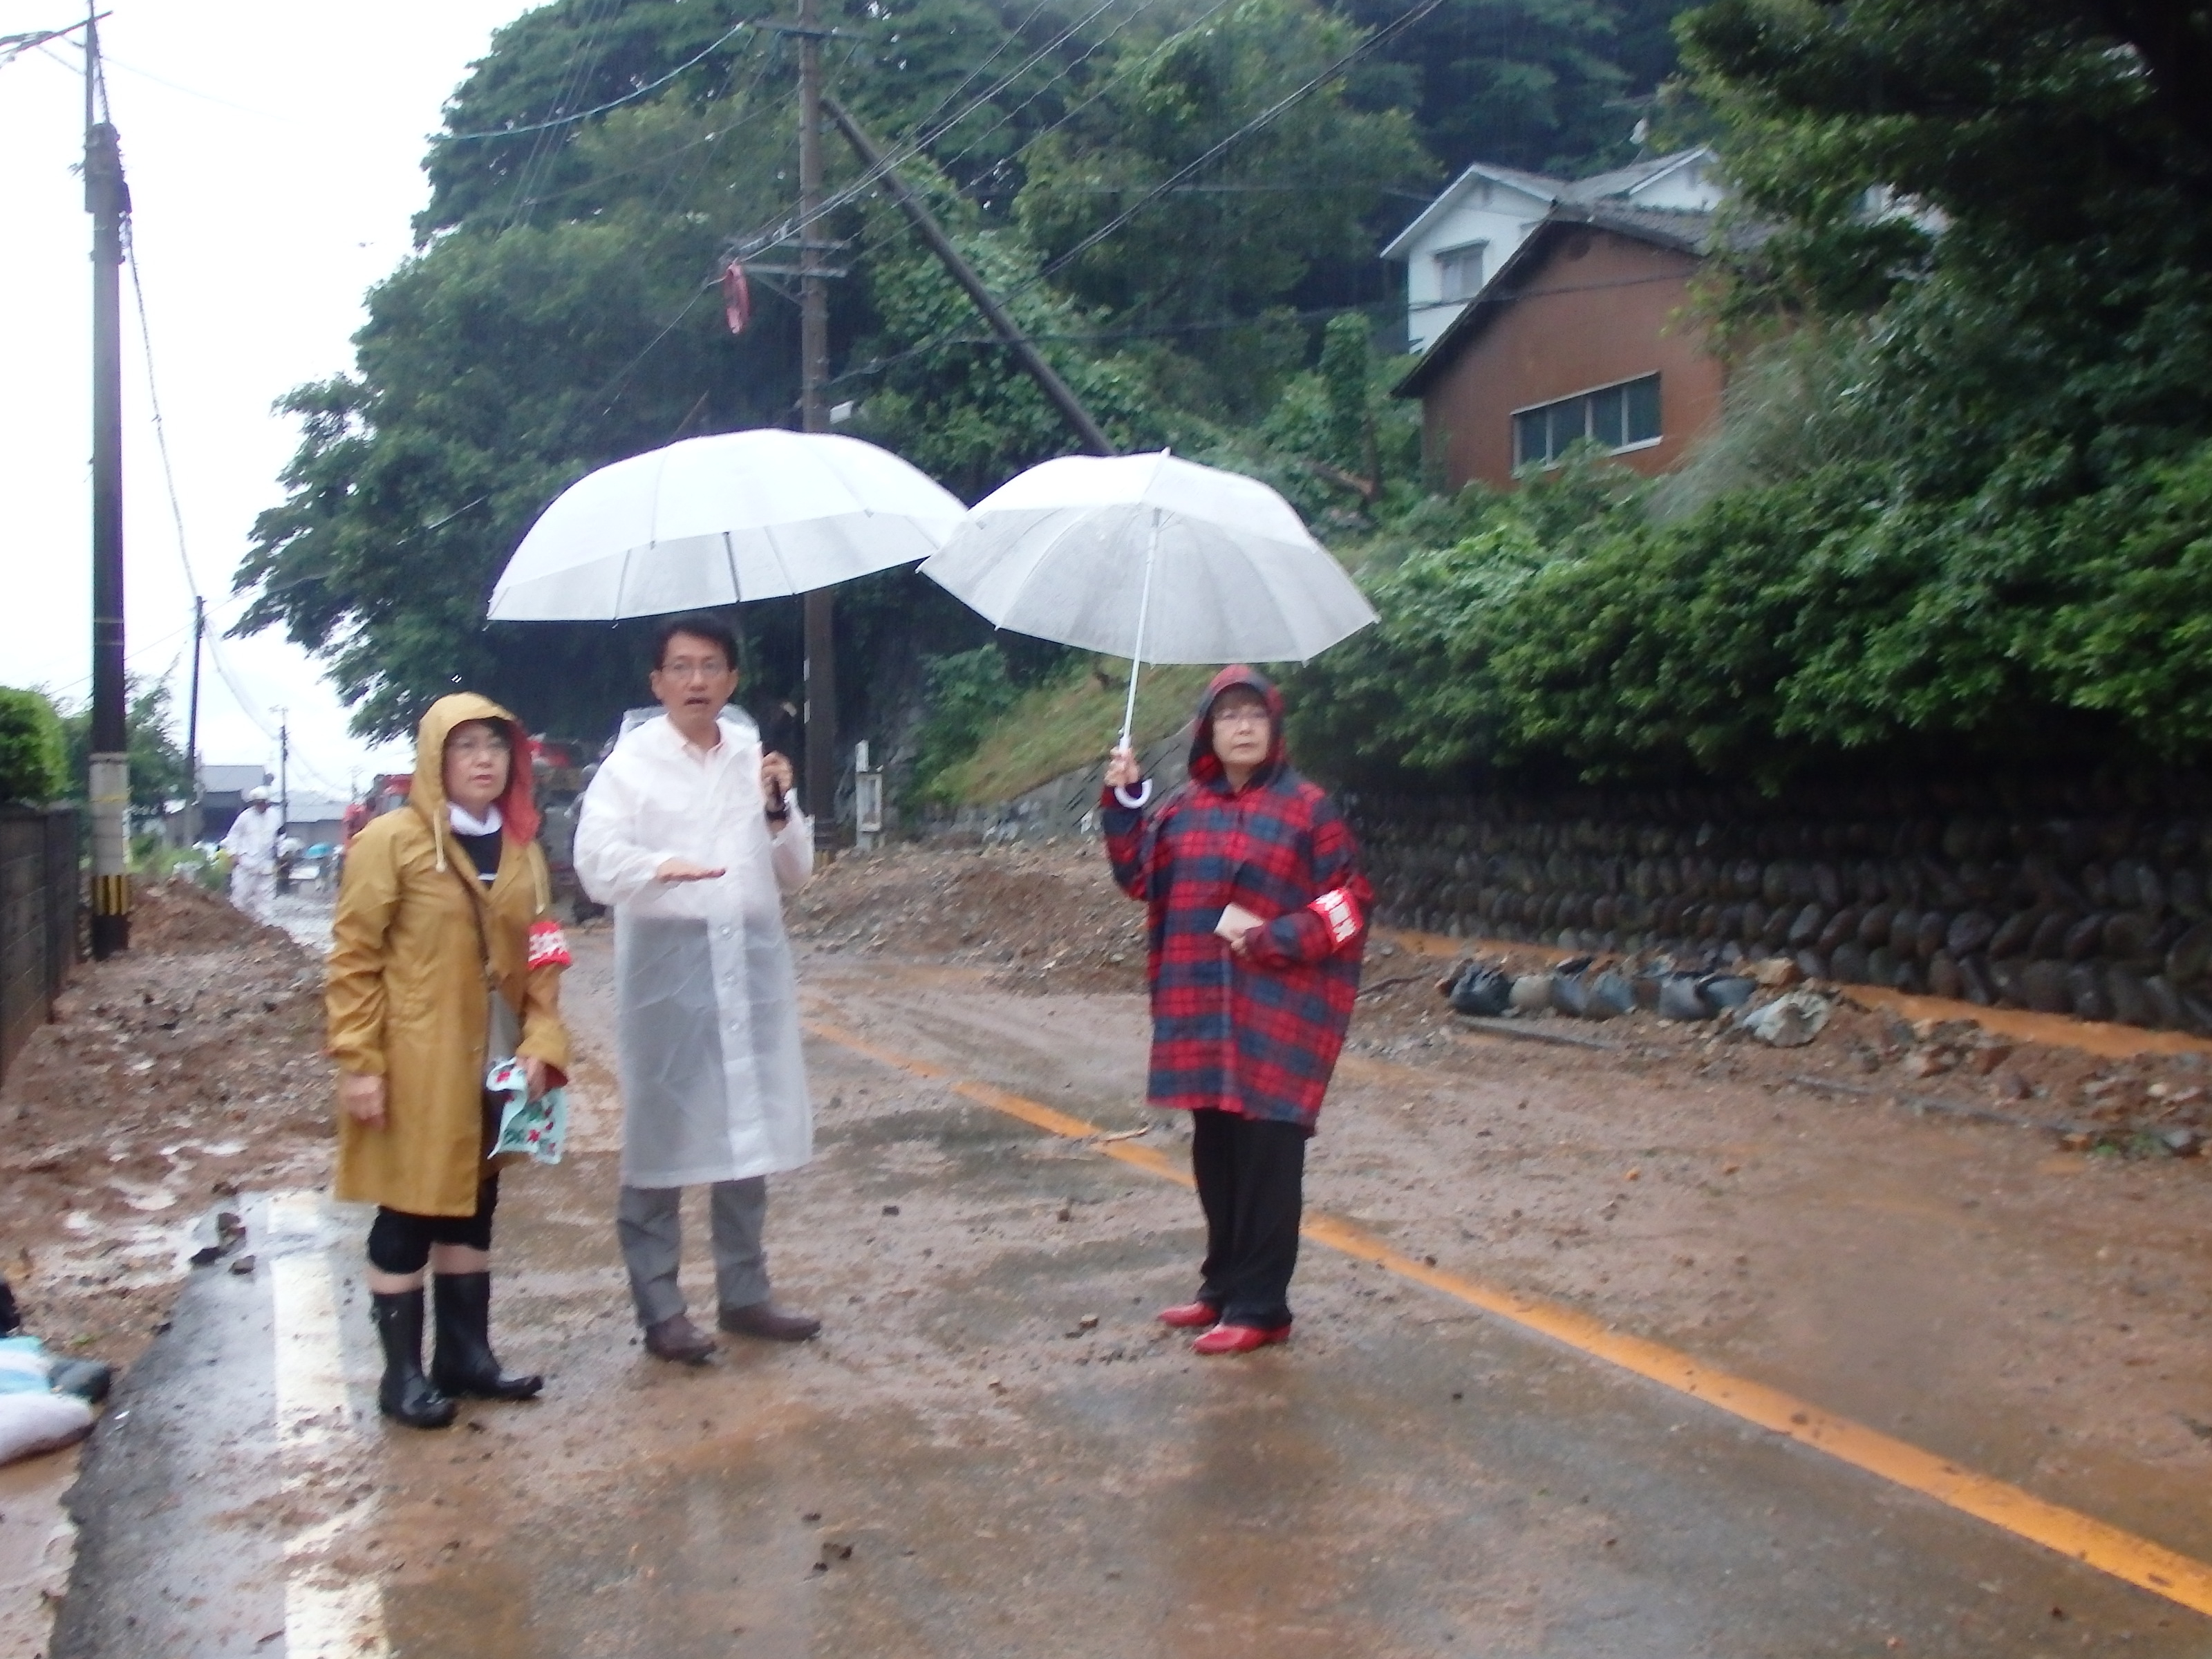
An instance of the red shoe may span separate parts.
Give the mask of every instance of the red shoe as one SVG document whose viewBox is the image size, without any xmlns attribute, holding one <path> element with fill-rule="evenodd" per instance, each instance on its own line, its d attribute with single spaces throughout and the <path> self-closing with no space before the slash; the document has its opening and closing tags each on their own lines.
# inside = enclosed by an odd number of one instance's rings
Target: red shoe
<svg viewBox="0 0 2212 1659">
<path fill-rule="evenodd" d="M 1157 1316 L 1158 1322 L 1173 1328 L 1209 1329 L 1218 1322 L 1221 1312 L 1217 1306 L 1201 1300 L 1163 1310 Z"/>
<path fill-rule="evenodd" d="M 1289 1322 L 1270 1328 L 1221 1323 L 1194 1340 L 1192 1350 L 1200 1355 L 1211 1356 L 1243 1354 L 1267 1346 L 1286 1342 L 1292 1328 Z"/>
</svg>

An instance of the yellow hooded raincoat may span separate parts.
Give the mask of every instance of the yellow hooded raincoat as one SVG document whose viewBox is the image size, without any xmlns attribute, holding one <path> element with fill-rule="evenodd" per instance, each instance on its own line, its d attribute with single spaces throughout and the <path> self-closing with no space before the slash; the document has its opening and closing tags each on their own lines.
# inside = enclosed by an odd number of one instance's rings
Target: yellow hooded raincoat
<svg viewBox="0 0 2212 1659">
<path fill-rule="evenodd" d="M 442 772 L 446 738 L 459 724 L 495 719 L 509 727 L 516 768 L 530 764 L 522 728 L 507 711 L 483 696 L 465 692 L 440 698 L 422 720 L 410 804 L 373 820 L 354 840 L 346 860 L 326 979 L 327 1050 L 343 1072 L 386 1076 L 386 1127 L 370 1130 L 341 1113 L 335 1196 L 422 1216 L 466 1216 L 476 1210 L 483 1168 L 483 1087 L 489 1037 L 487 974 L 520 1016 L 519 1055 L 566 1071 L 569 1042 L 557 1008 L 559 964 L 530 968 L 529 928 L 550 911 L 550 884 L 543 853 L 534 840 L 518 844 L 512 822 L 495 879 L 486 888 L 449 826 Z"/>
</svg>

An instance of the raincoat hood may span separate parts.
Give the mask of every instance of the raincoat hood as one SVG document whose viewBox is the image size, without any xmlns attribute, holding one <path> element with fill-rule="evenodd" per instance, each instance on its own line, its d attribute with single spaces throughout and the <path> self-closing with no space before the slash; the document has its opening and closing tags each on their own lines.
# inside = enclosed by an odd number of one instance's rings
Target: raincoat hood
<svg viewBox="0 0 2212 1659">
<path fill-rule="evenodd" d="M 448 738 L 456 726 L 472 721 L 494 720 L 506 727 L 511 746 L 510 774 L 507 788 L 496 803 L 504 821 L 504 833 L 510 842 L 525 845 L 536 840 L 541 823 L 532 792 L 532 744 L 520 722 L 507 710 L 479 694 L 464 691 L 439 698 L 426 712 L 418 727 L 416 760 L 408 805 L 425 817 L 433 832 L 441 867 L 447 858 L 446 847 L 450 830 L 443 775 L 444 751 Z"/>
<path fill-rule="evenodd" d="M 1266 705 L 1270 722 L 1270 744 L 1266 760 L 1254 771 L 1248 787 L 1267 784 L 1279 775 L 1286 763 L 1283 698 L 1273 684 L 1247 665 L 1234 665 L 1221 671 L 1209 684 L 1198 706 L 1188 763 L 1189 776 L 1203 787 L 1225 780 L 1225 771 L 1213 748 L 1213 711 L 1222 696 L 1232 689 L 1245 688 L 1258 693 Z"/>
</svg>

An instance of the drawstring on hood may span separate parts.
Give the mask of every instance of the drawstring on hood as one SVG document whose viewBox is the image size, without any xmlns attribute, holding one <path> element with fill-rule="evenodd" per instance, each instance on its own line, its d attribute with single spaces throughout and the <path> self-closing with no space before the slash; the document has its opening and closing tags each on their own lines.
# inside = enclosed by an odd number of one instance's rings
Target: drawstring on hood
<svg viewBox="0 0 2212 1659">
<path fill-rule="evenodd" d="M 1209 684 L 1197 708 L 1188 769 L 1194 782 L 1204 787 L 1225 779 L 1225 770 L 1213 748 L 1213 711 L 1220 698 L 1231 690 L 1244 688 L 1260 695 L 1269 717 L 1270 739 L 1267 759 L 1251 774 L 1247 787 L 1263 786 L 1279 777 L 1286 764 L 1283 698 L 1273 684 L 1245 665 L 1234 665 L 1222 670 Z"/>
<path fill-rule="evenodd" d="M 474 721 L 496 722 L 505 729 L 511 747 L 507 786 L 495 805 L 510 842 L 525 846 L 537 838 L 542 817 L 534 802 L 532 772 L 534 747 L 518 720 L 507 710 L 478 693 L 465 692 L 441 696 L 428 708 L 418 727 L 416 759 L 408 805 L 422 815 L 432 831 L 438 871 L 448 868 L 447 842 L 452 831 L 444 782 L 446 743 L 456 727 Z M 536 897 L 540 914 L 550 907 L 550 896 L 541 876 Z"/>
</svg>

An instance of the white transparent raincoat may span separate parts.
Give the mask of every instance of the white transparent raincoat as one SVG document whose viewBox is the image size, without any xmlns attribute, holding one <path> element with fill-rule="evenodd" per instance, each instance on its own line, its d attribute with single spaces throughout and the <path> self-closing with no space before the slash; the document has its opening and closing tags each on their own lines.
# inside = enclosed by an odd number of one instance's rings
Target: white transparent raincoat
<svg viewBox="0 0 2212 1659">
<path fill-rule="evenodd" d="M 720 747 L 702 759 L 662 715 L 647 720 L 623 735 L 581 800 L 573 860 L 585 891 L 615 909 L 619 1066 L 624 1103 L 623 1185 L 659 1188 L 750 1177 L 797 1168 L 811 1158 L 811 1113 L 803 1063 L 795 974 L 782 916 L 781 895 L 802 887 L 812 874 L 812 829 L 795 806 L 781 832 L 770 836 L 759 779 L 762 750 L 757 727 L 741 712 L 724 710 Z M 727 872 L 718 879 L 658 884 L 653 872 L 672 857 Z"/>
</svg>

